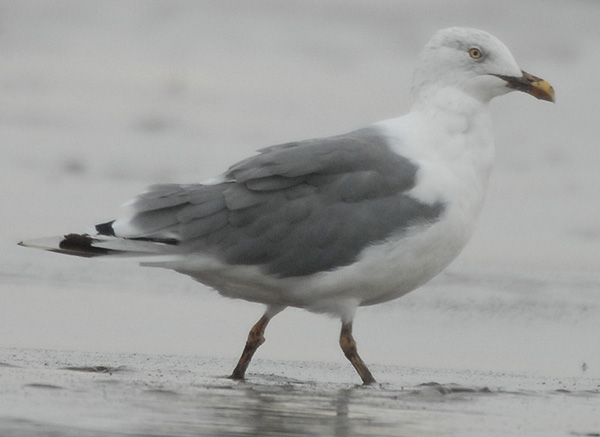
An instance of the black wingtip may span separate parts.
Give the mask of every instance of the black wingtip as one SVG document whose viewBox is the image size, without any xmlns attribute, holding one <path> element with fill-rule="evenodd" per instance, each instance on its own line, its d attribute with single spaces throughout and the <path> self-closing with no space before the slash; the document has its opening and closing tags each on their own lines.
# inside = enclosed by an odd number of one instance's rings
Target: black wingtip
<svg viewBox="0 0 600 437">
<path fill-rule="evenodd" d="M 106 236 L 116 236 L 114 230 L 112 226 L 115 221 L 116 220 L 113 220 L 108 222 L 96 225 L 95 228 L 98 233 L 98 234 Z"/>
<path fill-rule="evenodd" d="M 92 257 L 110 254 L 116 251 L 104 248 L 94 247 L 93 244 L 99 241 L 86 234 L 69 234 L 64 236 L 64 239 L 59 244 L 59 248 L 56 252 L 85 257 Z"/>
</svg>

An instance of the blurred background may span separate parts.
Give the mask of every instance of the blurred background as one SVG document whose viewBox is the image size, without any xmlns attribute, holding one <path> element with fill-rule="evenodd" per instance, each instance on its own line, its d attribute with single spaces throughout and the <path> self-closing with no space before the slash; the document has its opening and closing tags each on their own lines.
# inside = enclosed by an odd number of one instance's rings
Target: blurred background
<svg viewBox="0 0 600 437">
<path fill-rule="evenodd" d="M 334 0 L 102 1 L 0 1 L 0 347 L 159 353 L 237 358 L 248 330 L 263 310 L 259 305 L 223 299 L 205 287 L 173 272 L 144 269 L 128 263 L 75 259 L 17 247 L 20 240 L 87 230 L 120 214 L 120 205 L 154 182 L 192 183 L 209 179 L 261 147 L 294 140 L 339 134 L 408 112 L 410 81 L 417 54 L 437 29 L 454 25 L 485 29 L 506 43 L 523 69 L 549 81 L 557 92 L 556 106 L 516 93 L 491 102 L 497 146 L 497 162 L 478 229 L 466 250 L 447 271 L 420 291 L 392 303 L 359 311 L 355 333 L 366 361 L 421 366 L 468 366 L 501 370 L 526 370 L 573 375 L 583 370 L 600 373 L 597 333 L 600 326 L 600 80 L 600 2 L 589 0 L 338 1 Z M 259 356 L 280 359 L 344 360 L 337 348 L 338 321 L 290 309 L 274 320 Z"/>
</svg>

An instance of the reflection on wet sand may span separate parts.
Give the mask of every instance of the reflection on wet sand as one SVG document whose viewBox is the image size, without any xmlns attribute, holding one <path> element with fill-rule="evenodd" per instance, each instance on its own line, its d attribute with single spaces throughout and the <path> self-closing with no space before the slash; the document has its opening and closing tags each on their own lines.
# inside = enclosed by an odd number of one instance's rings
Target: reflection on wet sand
<svg viewBox="0 0 600 437">
<path fill-rule="evenodd" d="M 224 359 L 138 354 L 108 354 L 25 349 L 0 349 L 0 433 L 3 437 L 48 435 L 85 437 L 92 436 L 260 436 L 333 435 L 338 436 L 459 435 L 463 436 L 510 435 L 515 431 L 560 431 L 576 435 L 593 435 L 600 427 L 596 412 L 600 405 L 600 380 L 594 377 L 554 378 L 520 374 L 498 374 L 468 370 L 425 369 L 396 366 L 377 366 L 377 371 L 386 382 L 367 387 L 346 384 L 346 364 L 291 362 L 260 360 L 256 363 L 269 371 L 262 374 L 250 374 L 246 382 L 234 382 L 219 374 L 229 361 Z M 278 375 L 299 374 L 298 380 Z"/>
</svg>

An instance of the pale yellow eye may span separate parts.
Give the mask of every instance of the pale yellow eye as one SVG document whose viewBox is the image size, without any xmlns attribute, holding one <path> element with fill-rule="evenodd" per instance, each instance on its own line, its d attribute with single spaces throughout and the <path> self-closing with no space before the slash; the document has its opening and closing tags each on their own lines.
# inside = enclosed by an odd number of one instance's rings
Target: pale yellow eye
<svg viewBox="0 0 600 437">
<path fill-rule="evenodd" d="M 470 48 L 468 52 L 472 59 L 480 59 L 483 55 L 483 54 L 480 49 L 473 47 L 475 48 Z"/>
</svg>

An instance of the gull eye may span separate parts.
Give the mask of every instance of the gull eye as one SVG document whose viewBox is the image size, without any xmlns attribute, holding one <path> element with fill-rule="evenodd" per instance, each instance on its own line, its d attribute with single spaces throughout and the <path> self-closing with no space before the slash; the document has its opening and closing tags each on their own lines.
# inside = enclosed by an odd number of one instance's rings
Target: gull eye
<svg viewBox="0 0 600 437">
<path fill-rule="evenodd" d="M 475 59 L 479 59 L 482 58 L 483 54 L 481 50 L 475 47 L 471 48 L 470 48 L 468 52 L 471 58 Z"/>
</svg>

